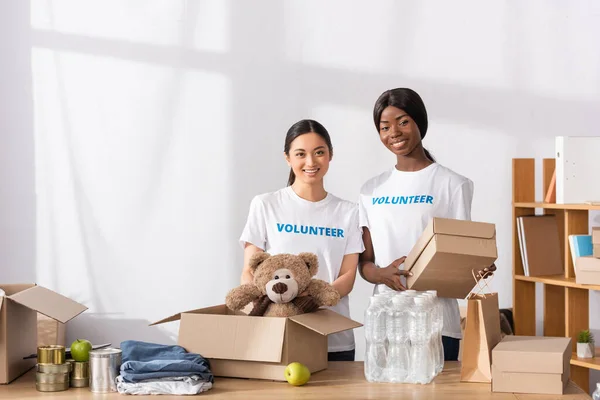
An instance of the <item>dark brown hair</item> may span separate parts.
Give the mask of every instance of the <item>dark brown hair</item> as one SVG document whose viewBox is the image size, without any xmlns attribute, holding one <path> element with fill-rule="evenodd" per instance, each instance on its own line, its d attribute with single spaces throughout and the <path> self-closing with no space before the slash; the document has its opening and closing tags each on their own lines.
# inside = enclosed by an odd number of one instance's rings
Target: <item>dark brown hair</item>
<svg viewBox="0 0 600 400">
<path fill-rule="evenodd" d="M 330 153 L 333 153 L 333 149 L 329 133 L 322 124 L 314 120 L 308 119 L 304 119 L 297 122 L 290 127 L 286 135 L 284 147 L 284 153 L 289 156 L 290 147 L 292 142 L 298 137 L 307 133 L 316 133 L 324 139 L 328 147 Z M 291 168 L 288 181 L 288 186 L 291 186 L 295 180 L 295 174 Z"/>
<path fill-rule="evenodd" d="M 382 113 L 385 108 L 392 106 L 404 110 L 415 122 L 420 131 L 421 139 L 425 137 L 428 127 L 428 123 L 427 112 L 422 98 L 414 90 L 407 88 L 398 88 L 385 91 L 380 95 L 375 104 L 373 112 L 374 123 L 378 132 Z M 423 148 L 426 156 L 431 162 L 435 162 L 434 158 L 427 149 Z"/>
</svg>

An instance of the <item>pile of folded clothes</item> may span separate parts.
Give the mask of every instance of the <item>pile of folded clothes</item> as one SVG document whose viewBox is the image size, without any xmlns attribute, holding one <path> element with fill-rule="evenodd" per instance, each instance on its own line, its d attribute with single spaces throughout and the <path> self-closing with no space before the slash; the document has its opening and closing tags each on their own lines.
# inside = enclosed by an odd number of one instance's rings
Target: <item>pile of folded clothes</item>
<svg viewBox="0 0 600 400">
<path fill-rule="evenodd" d="M 181 346 L 173 345 L 165 345 L 129 340 L 121 343 L 120 347 L 122 351 L 122 364 L 120 370 L 120 374 L 117 378 L 117 391 L 122 394 L 146 395 L 157 394 L 194 395 L 211 389 L 214 381 L 209 362 L 199 354 L 189 353 Z"/>
</svg>

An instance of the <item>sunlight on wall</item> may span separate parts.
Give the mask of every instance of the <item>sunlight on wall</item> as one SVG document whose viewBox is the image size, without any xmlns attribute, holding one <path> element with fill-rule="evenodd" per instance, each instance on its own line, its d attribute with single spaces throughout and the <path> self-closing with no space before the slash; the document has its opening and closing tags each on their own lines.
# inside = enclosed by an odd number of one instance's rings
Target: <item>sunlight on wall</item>
<svg viewBox="0 0 600 400">
<path fill-rule="evenodd" d="M 89 306 L 89 322 L 115 318 L 124 319 L 137 326 L 145 326 L 143 320 L 157 320 L 181 310 L 212 304 L 214 293 L 225 292 L 230 286 L 226 271 L 209 293 L 198 293 L 198 284 L 206 274 L 206 265 L 233 264 L 233 257 L 209 253 L 209 249 L 231 240 L 230 223 L 226 211 L 230 206 L 230 173 L 225 156 L 231 146 L 230 126 L 227 121 L 231 89 L 229 79 L 220 74 L 160 67 L 127 61 L 34 48 L 32 56 L 33 74 L 38 205 L 38 246 L 37 277 L 40 282 Z M 175 292 L 178 298 L 173 302 L 163 301 Z"/>
<path fill-rule="evenodd" d="M 444 84 L 450 82 L 497 87 L 505 86 L 510 83 L 504 51 L 496 51 L 507 40 L 501 32 L 505 22 L 497 16 L 505 13 L 503 3 L 485 4 L 478 2 L 469 2 L 470 13 L 457 16 L 454 3 L 437 2 L 433 3 L 384 1 L 375 3 L 362 3 L 353 8 L 343 7 L 322 10 L 318 3 L 296 2 L 287 4 L 286 13 L 288 57 L 303 64 L 354 70 L 362 72 L 396 74 L 417 79 L 439 80 L 442 75 Z"/>
<path fill-rule="evenodd" d="M 114 0 L 83 2 L 75 0 L 52 1 L 48 0 L 31 0 L 31 24 L 34 29 L 51 31 L 64 34 L 79 35 L 84 37 L 108 39 L 165 46 L 180 46 L 196 50 L 224 53 L 230 49 L 230 29 L 228 16 L 230 5 L 228 0 L 205 0 L 201 1 L 179 0 L 140 0 L 126 1 Z"/>
</svg>

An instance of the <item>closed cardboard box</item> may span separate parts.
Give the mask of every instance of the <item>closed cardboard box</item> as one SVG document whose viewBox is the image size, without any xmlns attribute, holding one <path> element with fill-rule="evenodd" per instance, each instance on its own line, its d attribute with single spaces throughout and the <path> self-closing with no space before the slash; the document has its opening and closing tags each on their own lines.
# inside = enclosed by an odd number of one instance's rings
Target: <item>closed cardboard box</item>
<svg viewBox="0 0 600 400">
<path fill-rule="evenodd" d="M 414 275 L 407 278 L 408 288 L 421 291 L 426 290 L 437 290 L 438 296 L 448 298 L 458 298 L 463 299 L 468 295 L 475 285 L 473 274 L 484 268 L 492 265 L 497 258 L 495 224 L 440 218 L 433 218 L 407 256 L 405 263 L 405 269 L 410 270 Z"/>
<path fill-rule="evenodd" d="M 492 350 L 492 391 L 501 392 L 543 394 L 562 394 L 570 376 L 571 338 L 557 337 L 527 336 L 518 336 L 508 335 Z"/>
<path fill-rule="evenodd" d="M 4 290 L 7 295 L 0 297 L 0 383 L 4 384 L 12 381 L 36 365 L 36 358 L 24 358 L 37 353 L 38 337 L 37 338 L 38 312 L 63 324 L 87 309 L 86 307 L 70 299 L 48 289 L 34 284 L 12 284 L 8 285 L 0 284 L 0 289 Z"/>
<path fill-rule="evenodd" d="M 575 275 L 576 283 L 581 284 L 600 285 L 600 258 L 596 258 L 592 256 L 586 256 L 582 257 L 577 257 L 575 265 Z"/>
<path fill-rule="evenodd" d="M 315 312 L 285 318 L 281 317 L 256 317 L 229 310 L 224 304 L 211 307 L 183 312 L 154 323 L 151 325 L 180 320 L 178 343 L 188 351 L 202 355 L 210 361 L 212 373 L 216 376 L 265 379 L 285 381 L 284 370 L 290 362 L 302 362 L 313 373 L 327 368 L 327 335 L 362 326 L 361 324 L 330 310 L 322 309 Z"/>
</svg>

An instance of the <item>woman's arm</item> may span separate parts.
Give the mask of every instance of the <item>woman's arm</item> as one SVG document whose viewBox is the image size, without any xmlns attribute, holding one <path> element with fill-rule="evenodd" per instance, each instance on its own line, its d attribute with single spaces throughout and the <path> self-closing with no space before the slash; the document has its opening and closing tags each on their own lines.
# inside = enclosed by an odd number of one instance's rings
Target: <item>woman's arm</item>
<svg viewBox="0 0 600 400">
<path fill-rule="evenodd" d="M 356 276 L 357 265 L 358 265 L 359 256 L 356 252 L 355 254 L 346 254 L 343 258 L 341 268 L 338 277 L 331 285 L 339 292 L 340 298 L 346 296 L 352 291 Z"/>
<path fill-rule="evenodd" d="M 241 284 L 247 284 L 253 282 L 253 275 L 249 265 L 250 258 L 256 253 L 264 251 L 256 246 L 250 243 L 246 242 L 244 250 L 244 263 L 243 270 L 241 276 Z"/>
<path fill-rule="evenodd" d="M 388 266 L 384 268 L 378 268 L 374 262 L 374 252 L 369 229 L 363 226 L 363 242 L 366 250 L 359 256 L 359 272 L 364 279 L 369 282 L 375 284 L 384 284 L 394 290 L 406 290 L 399 277 L 412 275 L 410 272 L 398 269 L 407 257 L 402 257 L 397 259 Z"/>
</svg>

